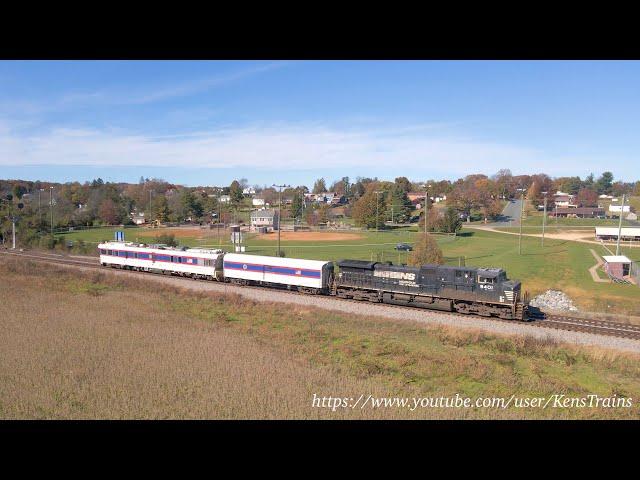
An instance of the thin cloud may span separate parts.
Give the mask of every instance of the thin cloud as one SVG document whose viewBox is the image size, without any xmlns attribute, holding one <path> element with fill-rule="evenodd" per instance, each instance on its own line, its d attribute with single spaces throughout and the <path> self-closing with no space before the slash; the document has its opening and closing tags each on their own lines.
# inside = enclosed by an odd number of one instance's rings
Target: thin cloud
<svg viewBox="0 0 640 480">
<path fill-rule="evenodd" d="M 45 134 L 26 137 L 18 137 L 0 133 L 0 165 L 10 166 L 47 165 L 124 166 L 213 168 L 295 170 L 354 168 L 361 169 L 365 175 L 371 174 L 372 169 L 382 168 L 410 172 L 418 170 L 447 171 L 461 175 L 481 171 L 490 173 L 506 166 L 516 172 L 518 165 L 527 165 L 537 171 L 544 171 L 553 175 L 572 166 L 576 172 L 597 164 L 594 160 L 550 158 L 542 162 L 543 153 L 531 148 L 478 140 L 471 137 L 430 133 L 428 126 L 421 126 L 392 129 L 386 131 L 358 129 L 344 130 L 321 126 L 295 126 L 279 125 L 267 127 L 227 128 L 209 132 L 198 132 L 181 136 L 151 136 L 84 129 L 54 129 Z"/>
<path fill-rule="evenodd" d="M 160 87 L 129 90 L 125 92 L 108 89 L 92 91 L 78 91 L 65 93 L 57 97 L 39 101 L 31 99 L 0 99 L 0 113 L 12 118 L 28 116 L 36 116 L 56 112 L 98 106 L 142 105 L 193 95 L 231 84 L 238 81 L 287 66 L 289 62 L 279 61 L 247 67 L 243 69 L 211 76 L 202 77 L 182 83 Z"/>
</svg>

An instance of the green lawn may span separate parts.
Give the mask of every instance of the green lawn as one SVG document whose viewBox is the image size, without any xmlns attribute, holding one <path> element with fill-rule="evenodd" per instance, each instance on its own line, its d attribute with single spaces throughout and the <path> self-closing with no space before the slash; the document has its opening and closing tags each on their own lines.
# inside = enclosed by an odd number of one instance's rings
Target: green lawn
<svg viewBox="0 0 640 480">
<path fill-rule="evenodd" d="M 509 277 L 521 280 L 525 289 L 534 295 L 550 288 L 560 289 L 570 295 L 580 307 L 588 310 L 640 314 L 640 290 L 637 286 L 599 283 L 594 283 L 587 269 L 596 263 L 589 250 L 593 249 L 600 255 L 609 254 L 600 245 L 561 240 L 546 239 L 544 249 L 539 238 L 522 236 L 522 255 L 518 255 L 518 236 L 465 228 L 457 237 L 438 235 L 438 241 L 448 264 L 455 265 L 462 263 L 471 266 L 498 267 L 505 269 Z M 280 245 L 288 258 L 335 260 L 346 258 L 406 263 L 408 252 L 398 252 L 394 248 L 397 243 L 415 241 L 416 231 L 414 227 L 382 232 L 361 232 L 362 238 L 355 240 L 318 242 L 282 241 Z M 276 255 L 276 239 L 258 239 L 253 233 L 245 236 L 246 254 Z M 66 233 L 65 237 L 71 240 L 81 239 L 92 242 L 113 238 L 114 228 Z M 218 244 L 215 237 L 199 240 L 195 238 L 180 238 L 181 245 L 200 246 L 221 247 L 228 251 L 232 250 L 226 233 Z M 128 240 L 151 242 L 163 231 L 143 228 L 128 228 L 124 231 Z M 623 247 L 622 253 L 640 262 L 640 248 Z"/>
</svg>

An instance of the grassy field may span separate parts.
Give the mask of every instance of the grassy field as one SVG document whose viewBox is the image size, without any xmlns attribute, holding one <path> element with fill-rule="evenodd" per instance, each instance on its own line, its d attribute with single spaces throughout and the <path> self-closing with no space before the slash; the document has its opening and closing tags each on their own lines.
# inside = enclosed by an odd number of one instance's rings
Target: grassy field
<svg viewBox="0 0 640 480">
<path fill-rule="evenodd" d="M 518 255 L 518 236 L 470 229 L 464 229 L 457 237 L 438 235 L 438 242 L 449 265 L 465 264 L 472 266 L 499 267 L 505 269 L 510 277 L 522 280 L 525 289 L 534 295 L 551 288 L 562 290 L 573 298 L 579 308 L 588 311 L 640 315 L 640 290 L 637 286 L 599 283 L 594 283 L 587 269 L 596 263 L 589 249 L 601 255 L 610 254 L 599 245 L 547 238 L 543 250 L 540 238 L 523 236 L 523 255 Z M 394 248 L 398 242 L 414 242 L 416 234 L 415 229 L 402 229 L 386 232 L 353 232 L 360 237 L 351 240 L 303 242 L 299 241 L 281 241 L 282 248 L 288 258 L 335 260 L 347 258 L 369 260 L 391 261 L 395 263 L 407 262 L 408 252 L 397 252 Z M 262 239 L 253 235 L 246 235 L 246 253 L 265 255 L 276 255 L 276 238 Z M 102 238 L 112 238 L 114 229 L 102 229 L 66 234 L 70 240 L 80 238 L 96 242 Z M 139 228 L 125 230 L 128 239 L 150 241 L 162 231 Z M 216 236 L 204 238 L 180 237 L 180 243 L 191 246 L 200 245 L 218 246 Z M 630 248 L 623 245 L 622 252 L 633 260 L 640 261 L 640 248 Z M 231 250 L 228 235 L 224 234 L 220 244 L 223 249 Z"/>
<path fill-rule="evenodd" d="M 354 316 L 299 306 L 251 302 L 236 295 L 213 295 L 197 294 L 102 273 L 83 273 L 1 258 L 0 273 L 11 288 L 0 289 L 0 302 L 11 315 L 0 315 L 0 418 L 54 419 L 277 418 L 327 419 L 438 418 L 639 418 L 640 365 L 638 356 L 614 353 L 600 349 L 573 347 L 527 337 L 513 338 L 412 323 Z M 313 395 L 354 398 L 362 394 L 380 397 L 434 397 L 459 395 L 466 397 L 548 397 L 554 394 L 583 397 L 588 394 L 633 398 L 632 408 L 418 408 L 412 411 L 406 408 L 313 408 Z"/>
</svg>

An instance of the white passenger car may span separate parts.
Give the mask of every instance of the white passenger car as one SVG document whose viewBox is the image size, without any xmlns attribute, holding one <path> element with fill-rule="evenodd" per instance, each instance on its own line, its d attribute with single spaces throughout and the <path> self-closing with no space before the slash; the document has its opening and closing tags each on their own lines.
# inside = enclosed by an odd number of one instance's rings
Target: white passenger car
<svg viewBox="0 0 640 480">
<path fill-rule="evenodd" d="M 213 250 L 197 248 L 178 248 L 155 245 L 138 244 L 131 242 L 111 242 L 99 243 L 100 261 L 102 265 L 134 270 L 168 272 L 191 277 L 223 280 L 222 262 L 223 254 L 222 250 Z"/>
<path fill-rule="evenodd" d="M 295 287 L 299 290 L 310 293 L 316 293 L 327 292 L 331 287 L 334 267 L 332 262 L 250 255 L 228 253 L 223 256 L 224 278 L 235 283 L 274 284 Z"/>
</svg>

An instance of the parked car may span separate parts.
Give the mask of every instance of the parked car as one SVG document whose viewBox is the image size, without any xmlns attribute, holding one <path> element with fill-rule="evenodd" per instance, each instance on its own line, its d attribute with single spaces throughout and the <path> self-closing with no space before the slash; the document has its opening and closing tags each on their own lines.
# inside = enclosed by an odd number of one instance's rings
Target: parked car
<svg viewBox="0 0 640 480">
<path fill-rule="evenodd" d="M 413 249 L 413 248 L 410 244 L 404 243 L 398 243 L 395 247 L 396 250 L 403 251 L 412 251 Z"/>
</svg>

